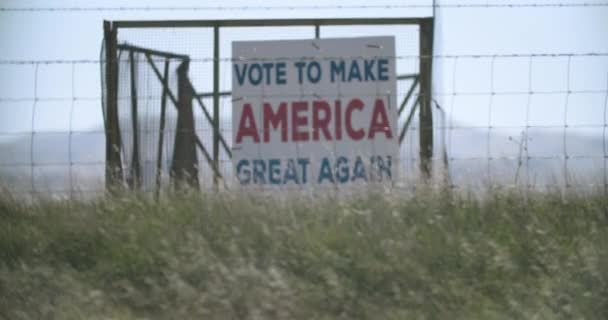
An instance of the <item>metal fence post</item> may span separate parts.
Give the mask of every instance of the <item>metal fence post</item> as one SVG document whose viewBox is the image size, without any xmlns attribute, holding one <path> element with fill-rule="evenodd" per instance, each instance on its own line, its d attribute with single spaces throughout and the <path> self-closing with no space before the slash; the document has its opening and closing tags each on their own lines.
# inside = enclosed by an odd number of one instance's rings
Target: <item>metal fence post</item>
<svg viewBox="0 0 608 320">
<path fill-rule="evenodd" d="M 419 134 L 419 139 L 420 169 L 423 180 L 429 180 L 432 176 L 433 140 L 433 122 L 431 102 L 432 100 L 432 73 L 433 51 L 433 40 L 434 18 L 427 18 L 420 22 L 420 34 L 419 38 L 420 44 L 420 85 Z"/>
<path fill-rule="evenodd" d="M 192 105 L 193 94 L 188 77 L 189 61 L 185 60 L 177 69 L 178 79 L 178 114 L 171 174 L 174 180 L 174 185 L 177 191 L 183 188 L 185 185 L 195 189 L 199 189 L 198 173 L 198 164 L 196 152 L 194 119 Z"/>
<path fill-rule="evenodd" d="M 213 28 L 214 32 L 213 71 L 213 165 L 215 169 L 213 183 L 215 188 L 218 188 L 219 158 L 220 123 L 219 96 L 220 87 L 219 89 L 219 66 L 220 60 L 219 45 L 220 47 L 219 38 L 219 26 L 215 25 Z"/>
<path fill-rule="evenodd" d="M 118 122 L 118 112 L 117 108 L 118 96 L 118 72 L 117 49 L 117 29 L 108 21 L 104 21 L 105 57 L 106 55 L 105 69 L 106 82 L 105 103 L 106 103 L 105 118 L 106 152 L 105 175 L 105 183 L 107 191 L 111 191 L 121 186 L 123 181 L 123 177 L 121 157 L 121 147 L 120 134 Z"/>
<path fill-rule="evenodd" d="M 162 167 L 163 159 L 163 149 L 165 134 L 165 123 L 168 89 L 165 84 L 168 83 L 169 68 L 170 60 L 166 58 L 165 59 L 163 77 L 163 88 L 161 98 L 161 110 L 159 126 L 158 146 L 157 149 L 158 150 L 156 162 L 155 190 L 155 199 L 159 200 L 158 199 L 160 194 L 161 188 Z"/>
<path fill-rule="evenodd" d="M 130 78 L 131 98 L 131 118 L 133 134 L 133 147 L 130 171 L 127 176 L 127 180 L 129 187 L 133 190 L 140 190 L 142 183 L 142 177 L 140 157 L 139 153 L 140 151 L 139 121 L 138 116 L 137 76 L 136 67 L 137 62 L 134 55 L 134 53 L 131 49 L 129 52 Z"/>
</svg>

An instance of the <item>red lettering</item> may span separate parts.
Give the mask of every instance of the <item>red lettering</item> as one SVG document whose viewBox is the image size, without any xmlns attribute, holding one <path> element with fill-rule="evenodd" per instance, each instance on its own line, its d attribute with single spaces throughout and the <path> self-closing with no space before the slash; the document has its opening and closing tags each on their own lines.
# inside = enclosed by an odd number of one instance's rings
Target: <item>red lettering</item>
<svg viewBox="0 0 608 320">
<path fill-rule="evenodd" d="M 355 109 L 359 110 L 363 109 L 364 105 L 360 99 L 352 99 L 349 103 L 346 109 L 345 120 L 346 131 L 349 137 L 354 140 L 359 140 L 363 139 L 365 135 L 365 131 L 361 128 L 355 131 L 352 127 L 352 114 Z"/>
<path fill-rule="evenodd" d="M 278 107 L 276 113 L 272 113 L 274 112 L 270 103 L 264 103 L 263 115 L 264 137 L 264 142 L 269 142 L 270 138 L 270 131 L 271 127 L 276 130 L 279 126 L 281 130 L 281 141 L 283 142 L 287 141 L 287 105 L 285 102 L 281 102 Z"/>
<path fill-rule="evenodd" d="M 255 143 L 259 143 L 259 136 L 256 125 L 251 105 L 247 103 L 243 105 L 243 109 L 241 117 L 239 123 L 239 127 L 236 138 L 236 144 L 241 143 L 242 139 L 247 136 L 251 136 Z"/>
<path fill-rule="evenodd" d="M 384 99 L 375 99 L 370 119 L 369 126 L 358 126 L 361 117 L 353 113 L 364 110 L 365 106 L 362 100 L 356 97 L 348 102 L 343 115 L 341 100 L 334 100 L 333 108 L 328 101 L 318 100 L 311 102 L 309 114 L 309 101 L 280 102 L 274 109 L 270 102 L 263 103 L 262 120 L 263 128 L 258 128 L 264 132 L 262 138 L 258 129 L 253 109 L 250 103 L 244 103 L 236 136 L 235 143 L 241 143 L 246 137 L 250 137 L 254 143 L 260 143 L 260 137 L 265 144 L 271 141 L 272 132 L 280 131 L 280 142 L 292 141 L 297 142 L 327 140 L 342 140 L 343 130 L 348 138 L 357 141 L 364 139 L 373 139 L 379 134 L 383 134 L 388 139 L 393 139 L 393 134 Z M 334 130 L 330 129 L 333 124 Z"/>
<path fill-rule="evenodd" d="M 298 131 L 301 126 L 308 126 L 308 117 L 299 113 L 306 112 L 308 109 L 308 101 L 297 101 L 292 103 L 292 141 L 307 141 L 309 138 L 309 131 Z"/>
<path fill-rule="evenodd" d="M 372 113 L 369 132 L 368 135 L 369 139 L 373 139 L 377 131 L 385 134 L 388 139 L 392 139 L 392 133 L 389 122 L 388 117 L 386 113 L 385 107 L 382 99 L 376 99 Z"/>
<path fill-rule="evenodd" d="M 335 116 L 336 114 L 335 121 L 335 140 L 341 140 L 342 138 L 342 127 L 341 120 L 342 122 L 341 111 L 341 101 L 336 99 L 335 104 Z"/>
<path fill-rule="evenodd" d="M 324 101 L 313 101 L 313 113 L 312 117 L 313 133 L 313 140 L 317 142 L 320 138 L 319 130 L 322 132 L 326 140 L 332 140 L 331 134 L 329 130 L 329 124 L 331 120 L 331 112 L 330 107 L 328 103 Z M 324 115 L 322 119 L 319 111 L 323 111 Z"/>
</svg>

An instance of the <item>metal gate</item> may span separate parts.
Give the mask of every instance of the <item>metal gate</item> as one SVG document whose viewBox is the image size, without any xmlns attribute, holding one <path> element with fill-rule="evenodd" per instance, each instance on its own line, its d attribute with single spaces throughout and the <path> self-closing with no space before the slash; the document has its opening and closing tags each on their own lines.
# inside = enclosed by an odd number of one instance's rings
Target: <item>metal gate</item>
<svg viewBox="0 0 608 320">
<path fill-rule="evenodd" d="M 332 19 L 246 20 L 189 20 L 167 21 L 104 21 L 104 46 L 102 53 L 103 106 L 106 137 L 106 189 L 113 190 L 123 187 L 137 191 L 154 192 L 157 196 L 163 188 L 181 189 L 185 186 L 196 189 L 200 188 L 198 155 L 199 151 L 212 174 L 213 187 L 219 187 L 225 180 L 220 169 L 220 152 L 231 158 L 231 150 L 220 128 L 220 98 L 231 95 L 230 91 L 220 91 L 220 61 L 220 30 L 228 28 L 279 27 L 312 27 L 315 38 L 321 38 L 322 27 L 341 26 L 362 26 L 401 25 L 418 27 L 418 72 L 397 75 L 397 80 L 407 82 L 407 89 L 398 110 L 399 115 L 406 115 L 399 133 L 399 143 L 403 142 L 416 113 L 418 114 L 418 132 L 419 174 L 422 179 L 430 179 L 432 174 L 433 145 L 432 78 L 434 17 L 422 18 Z M 119 41 L 119 30 L 146 30 L 170 28 L 180 30 L 193 28 L 212 31 L 213 53 L 209 61 L 213 66 L 211 74 L 213 81 L 212 90 L 208 92 L 197 92 L 191 80 L 190 69 L 191 59 L 188 55 L 131 44 Z M 193 115 L 195 110 L 200 110 L 212 131 L 209 148 L 197 132 Z M 156 88 L 151 88 L 149 79 L 143 85 L 140 74 L 149 74 Z M 212 98 L 212 110 L 207 109 L 203 101 L 207 98 Z"/>
</svg>

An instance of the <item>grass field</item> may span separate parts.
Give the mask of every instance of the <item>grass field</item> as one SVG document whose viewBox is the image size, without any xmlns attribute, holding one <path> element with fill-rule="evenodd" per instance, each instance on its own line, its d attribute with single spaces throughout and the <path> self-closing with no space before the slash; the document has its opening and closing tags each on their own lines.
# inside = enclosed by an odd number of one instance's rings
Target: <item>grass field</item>
<svg viewBox="0 0 608 320">
<path fill-rule="evenodd" d="M 608 200 L 597 194 L 562 196 L 558 193 L 527 195 L 501 192 L 490 195 L 481 200 L 465 195 L 451 197 L 440 193 L 404 197 L 397 194 L 375 194 L 348 200 L 327 199 L 314 202 L 310 200 L 279 201 L 239 195 L 200 194 L 162 200 L 158 203 L 135 197 L 116 198 L 91 202 L 39 200 L 32 204 L 23 204 L 9 197 L 0 200 L 0 319 L 607 319 L 608 305 Z"/>
</svg>

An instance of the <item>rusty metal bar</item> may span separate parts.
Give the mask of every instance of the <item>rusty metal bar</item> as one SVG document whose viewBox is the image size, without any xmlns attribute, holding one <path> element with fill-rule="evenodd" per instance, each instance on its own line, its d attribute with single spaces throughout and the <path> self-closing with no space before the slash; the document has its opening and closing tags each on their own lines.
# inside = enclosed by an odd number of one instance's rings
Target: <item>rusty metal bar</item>
<svg viewBox="0 0 608 320">
<path fill-rule="evenodd" d="M 134 51 L 129 51 L 130 78 L 131 100 L 131 118 L 133 134 L 132 137 L 133 149 L 131 163 L 131 171 L 129 172 L 128 179 L 129 187 L 134 190 L 139 190 L 142 184 L 141 167 L 139 152 L 139 130 L 138 117 L 137 94 L 136 72 L 136 68 L 134 56 Z"/>
<path fill-rule="evenodd" d="M 406 135 L 406 133 L 412 120 L 415 113 L 416 109 L 419 105 L 420 99 L 417 99 L 415 104 L 413 106 L 400 133 L 399 139 L 399 143 L 400 145 L 403 141 Z"/>
<path fill-rule="evenodd" d="M 166 114 L 167 94 L 168 88 L 163 85 L 163 88 L 161 102 L 161 108 L 160 123 L 158 145 L 158 149 L 156 171 L 156 175 L 155 182 L 156 186 L 155 193 L 155 198 L 158 199 L 159 197 L 161 187 L 162 167 L 162 156 L 164 137 L 165 120 Z M 167 83 L 168 81 L 168 76 L 170 60 L 166 59 L 165 61 L 163 79 L 164 80 L 160 82 Z"/>
<path fill-rule="evenodd" d="M 419 79 L 420 78 L 416 77 L 410 87 L 404 99 L 399 108 L 398 113 L 400 115 L 402 113 L 410 99 L 419 81 Z"/>
<path fill-rule="evenodd" d="M 434 24 L 432 18 L 424 21 L 420 25 L 420 35 L 419 39 L 420 47 L 420 89 L 419 130 L 419 138 L 420 170 L 422 179 L 427 181 L 431 179 L 432 175 L 433 141 L 433 120 L 431 103 L 432 95 L 432 74 L 433 40 L 433 32 Z"/>
<path fill-rule="evenodd" d="M 117 28 L 108 21 L 104 21 L 104 30 L 106 65 L 106 93 L 105 100 L 106 104 L 105 117 L 106 150 L 105 179 L 106 190 L 112 192 L 121 186 L 123 181 L 123 177 L 121 155 L 121 144 L 118 120 L 117 100 L 118 98 L 118 70 L 117 47 Z"/>
</svg>

